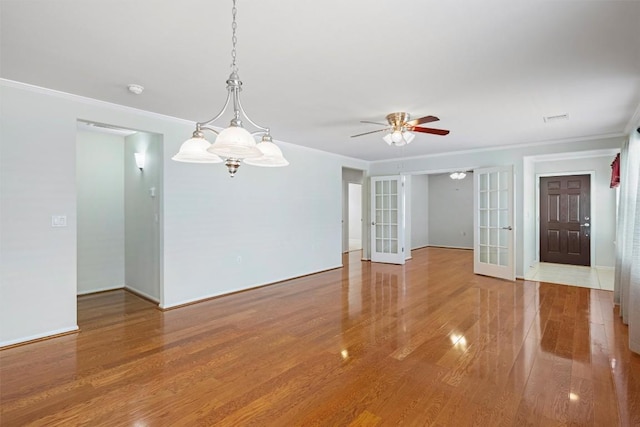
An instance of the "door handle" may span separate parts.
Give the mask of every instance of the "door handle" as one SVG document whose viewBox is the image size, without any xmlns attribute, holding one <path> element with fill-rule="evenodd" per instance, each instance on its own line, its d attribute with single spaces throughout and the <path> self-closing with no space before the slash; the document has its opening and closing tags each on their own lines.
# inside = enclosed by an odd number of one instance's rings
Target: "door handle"
<svg viewBox="0 0 640 427">
<path fill-rule="evenodd" d="M 376 225 L 376 223 L 372 221 L 371 224 L 371 225 L 375 226 L 373 225 Z"/>
<path fill-rule="evenodd" d="M 588 223 L 584 223 L 586 224 L 581 224 L 582 227 L 590 227 L 590 224 Z"/>
<path fill-rule="evenodd" d="M 503 229 L 508 230 L 512 230 L 512 227 L 510 226 L 506 226 L 508 227 L 500 227 Z"/>
</svg>

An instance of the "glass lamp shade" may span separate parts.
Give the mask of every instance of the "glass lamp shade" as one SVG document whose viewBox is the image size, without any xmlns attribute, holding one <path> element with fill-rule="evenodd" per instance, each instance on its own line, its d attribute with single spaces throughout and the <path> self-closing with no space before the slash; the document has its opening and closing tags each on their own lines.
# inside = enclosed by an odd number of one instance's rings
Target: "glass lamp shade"
<svg viewBox="0 0 640 427">
<path fill-rule="evenodd" d="M 402 144 L 404 142 L 402 132 L 398 130 L 397 130 L 391 133 L 391 139 L 393 143 L 397 145 Z"/>
<path fill-rule="evenodd" d="M 262 156 L 262 152 L 257 148 L 255 140 L 251 134 L 245 129 L 239 126 L 230 126 L 219 133 L 214 143 L 206 150 L 224 158 L 229 158 L 242 159 Z"/>
<path fill-rule="evenodd" d="M 262 157 L 248 158 L 243 161 L 249 165 L 265 167 L 283 167 L 289 165 L 289 163 L 284 157 L 279 147 L 271 141 L 264 140 L 257 144 L 257 148 L 262 152 Z"/>
<path fill-rule="evenodd" d="M 410 132 L 406 131 L 402 133 L 402 134 L 406 144 L 410 144 L 413 140 L 415 138 L 415 134 L 414 134 Z"/>
<path fill-rule="evenodd" d="M 401 132 L 399 131 L 395 131 L 385 135 L 384 134 L 383 139 L 388 145 L 401 146 L 411 143 L 415 137 L 413 133 L 406 131 Z"/>
<path fill-rule="evenodd" d="M 180 148 L 178 153 L 172 157 L 172 160 L 181 162 L 194 163 L 221 163 L 222 159 L 216 155 L 209 152 L 207 150 L 211 145 L 207 140 L 201 137 L 192 137 L 183 143 Z"/>
</svg>

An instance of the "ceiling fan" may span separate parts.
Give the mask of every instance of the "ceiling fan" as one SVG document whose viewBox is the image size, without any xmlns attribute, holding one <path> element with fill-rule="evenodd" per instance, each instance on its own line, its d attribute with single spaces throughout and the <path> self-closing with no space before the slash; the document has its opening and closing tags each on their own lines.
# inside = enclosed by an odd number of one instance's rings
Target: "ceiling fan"
<svg viewBox="0 0 640 427">
<path fill-rule="evenodd" d="M 397 112 L 386 115 L 387 124 L 383 123 L 368 121 L 361 121 L 361 123 L 367 123 L 385 126 L 385 128 L 350 136 L 357 137 L 379 132 L 389 132 L 382 138 L 390 145 L 400 146 L 408 144 L 412 141 L 415 136 L 412 132 L 428 133 L 443 136 L 449 134 L 449 130 L 421 127 L 417 125 L 438 121 L 440 118 L 433 116 L 427 116 L 412 120 L 411 121 L 409 113 L 403 112 Z"/>
</svg>

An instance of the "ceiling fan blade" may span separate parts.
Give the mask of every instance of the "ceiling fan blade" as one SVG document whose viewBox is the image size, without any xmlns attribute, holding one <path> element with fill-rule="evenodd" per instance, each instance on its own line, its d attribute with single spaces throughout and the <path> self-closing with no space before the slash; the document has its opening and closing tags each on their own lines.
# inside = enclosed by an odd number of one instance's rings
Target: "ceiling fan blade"
<svg viewBox="0 0 640 427">
<path fill-rule="evenodd" d="M 386 126 L 390 125 L 387 123 L 383 123 L 371 121 L 363 120 L 365 121 L 361 121 L 361 123 L 373 124 L 378 125 Z"/>
<path fill-rule="evenodd" d="M 381 129 L 372 131 L 359 134 L 353 135 L 350 137 L 357 137 L 374 133 L 380 132 L 387 131 L 391 130 L 391 128 L 384 128 L 386 129 Z"/>
<path fill-rule="evenodd" d="M 427 116 L 409 121 L 408 120 L 407 125 L 411 126 L 415 126 L 426 123 L 434 122 L 439 120 L 439 118 L 434 116 Z"/>
<path fill-rule="evenodd" d="M 450 132 L 449 130 L 439 129 L 430 128 L 418 127 L 413 127 L 410 131 L 440 135 L 444 135 L 442 136 L 449 134 Z"/>
</svg>

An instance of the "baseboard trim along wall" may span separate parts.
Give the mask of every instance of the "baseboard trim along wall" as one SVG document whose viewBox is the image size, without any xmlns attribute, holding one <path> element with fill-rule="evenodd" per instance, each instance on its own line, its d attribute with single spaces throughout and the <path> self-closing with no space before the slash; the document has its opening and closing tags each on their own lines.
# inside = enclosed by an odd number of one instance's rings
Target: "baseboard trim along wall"
<svg viewBox="0 0 640 427">
<path fill-rule="evenodd" d="M 3 342 L 0 342 L 0 350 L 17 346 L 28 344 L 35 342 L 54 338 L 75 333 L 79 331 L 77 324 L 75 327 L 68 328 L 64 328 L 56 330 L 50 331 L 46 333 L 29 336 Z"/>
<path fill-rule="evenodd" d="M 111 291 L 114 290 L 121 289 L 125 288 L 124 284 L 119 286 L 111 287 L 107 287 L 95 289 L 81 291 L 77 292 L 77 296 L 81 296 L 85 295 L 94 294 L 98 293 Z"/>
<path fill-rule="evenodd" d="M 256 289 L 304 277 L 323 272 L 341 268 L 343 267 L 343 264 L 323 269 L 305 274 L 271 282 L 246 288 L 234 290 L 218 294 L 213 294 L 208 296 L 185 301 L 166 306 L 168 305 L 159 305 L 159 308 L 164 311 L 171 310 L 190 305 L 206 301 L 213 299 L 231 295 Z"/>
<path fill-rule="evenodd" d="M 139 297 L 147 300 L 156 304 L 159 304 L 160 300 L 142 291 L 126 286 L 124 286 L 124 289 L 129 292 Z"/>
</svg>

